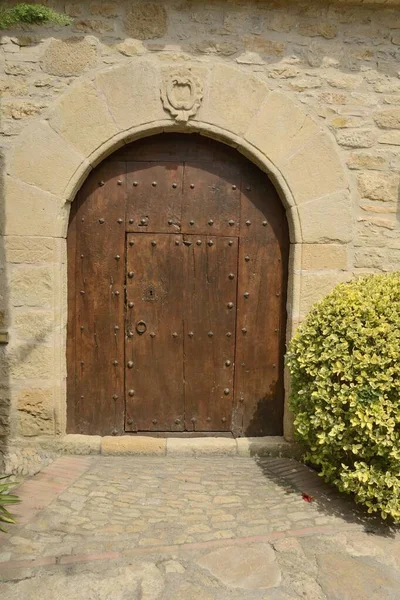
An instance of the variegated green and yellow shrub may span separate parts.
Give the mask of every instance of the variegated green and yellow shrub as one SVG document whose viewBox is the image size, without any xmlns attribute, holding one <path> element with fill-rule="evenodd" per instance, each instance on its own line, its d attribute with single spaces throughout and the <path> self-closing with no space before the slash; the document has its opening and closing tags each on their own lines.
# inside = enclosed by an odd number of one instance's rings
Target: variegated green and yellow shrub
<svg viewBox="0 0 400 600">
<path fill-rule="evenodd" d="M 306 446 L 306 460 L 319 467 L 322 476 L 342 491 L 354 494 L 355 499 L 368 507 L 369 512 L 378 512 L 385 518 L 390 515 L 395 521 L 400 522 L 400 272 L 386 275 L 372 275 L 347 284 L 340 284 L 322 301 L 314 307 L 292 340 L 287 357 L 292 382 L 291 405 L 295 415 L 296 433 Z"/>
</svg>

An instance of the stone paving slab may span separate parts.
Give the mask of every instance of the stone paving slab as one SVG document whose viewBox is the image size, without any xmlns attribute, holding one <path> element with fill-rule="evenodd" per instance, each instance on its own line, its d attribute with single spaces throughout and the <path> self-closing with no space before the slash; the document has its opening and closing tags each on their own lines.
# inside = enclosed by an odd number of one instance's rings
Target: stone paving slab
<svg viewBox="0 0 400 600">
<path fill-rule="evenodd" d="M 253 459 L 234 456 L 206 458 L 170 457 L 85 456 L 61 458 L 22 485 L 19 491 L 23 500 L 20 512 L 20 523 L 0 538 L 0 597 L 7 599 L 107 599 L 188 600 L 193 596 L 206 600 L 349 600 L 398 600 L 400 596 L 400 537 L 396 529 L 369 516 L 325 485 L 315 473 L 292 459 L 274 458 Z"/>
</svg>

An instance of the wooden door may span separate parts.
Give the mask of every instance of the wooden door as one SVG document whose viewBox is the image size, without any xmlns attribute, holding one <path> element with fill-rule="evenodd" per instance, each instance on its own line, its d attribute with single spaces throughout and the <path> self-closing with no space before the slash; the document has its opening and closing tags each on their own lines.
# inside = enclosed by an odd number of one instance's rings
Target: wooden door
<svg viewBox="0 0 400 600">
<path fill-rule="evenodd" d="M 184 235 L 185 252 L 183 321 L 184 325 L 184 362 L 186 431 L 231 431 L 234 390 L 233 385 L 233 371 L 235 348 L 237 289 L 238 239 L 233 237 L 215 236 Z"/>
<path fill-rule="evenodd" d="M 288 248 L 288 233 L 284 209 L 268 177 L 234 150 L 196 135 L 164 134 L 133 143 L 118 151 L 92 172 L 73 203 L 68 236 L 69 317 L 68 324 L 68 431 L 103 435 L 142 432 L 232 432 L 233 436 L 282 434 L 283 404 L 283 368 Z"/>
<path fill-rule="evenodd" d="M 182 284 L 184 280 L 182 236 L 163 234 L 128 234 L 126 294 L 127 299 L 125 377 L 126 399 L 126 431 L 184 431 L 183 356 L 183 345 L 184 325 L 182 315 L 184 304 L 182 293 Z"/>
</svg>

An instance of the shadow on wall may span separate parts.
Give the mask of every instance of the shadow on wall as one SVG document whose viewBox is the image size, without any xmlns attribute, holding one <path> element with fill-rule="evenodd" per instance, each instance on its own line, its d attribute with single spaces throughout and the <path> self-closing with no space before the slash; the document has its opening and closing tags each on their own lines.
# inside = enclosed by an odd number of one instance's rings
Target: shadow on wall
<svg viewBox="0 0 400 600">
<path fill-rule="evenodd" d="M 4 342 L 4 338 L 7 334 L 9 323 L 9 301 L 7 277 L 5 254 L 4 232 L 5 218 L 5 202 L 4 179 L 4 150 L 0 147 L 0 473 L 4 472 L 4 456 L 6 451 L 9 432 L 10 416 L 10 407 L 11 403 L 10 394 L 9 375 L 7 365 L 7 346 Z"/>
<path fill-rule="evenodd" d="M 21 292 L 21 297 L 13 299 L 10 293 L 10 281 L 14 270 L 18 269 L 20 260 L 18 253 L 21 248 L 19 240 L 27 239 L 19 236 L 5 236 L 7 221 L 6 213 L 5 182 L 5 144 L 0 147 L 0 474 L 4 472 L 9 438 L 17 433 L 12 426 L 13 416 L 11 406 L 11 395 L 17 396 L 17 406 L 19 400 L 18 395 L 24 392 L 19 389 L 18 381 L 12 383 L 11 379 L 14 372 L 23 372 L 24 365 L 29 362 L 29 358 L 41 342 L 46 340 L 52 328 L 52 324 L 45 327 L 39 327 L 35 334 L 34 338 L 23 341 L 18 340 L 21 333 L 10 327 L 16 323 L 11 323 L 11 319 L 15 321 L 16 310 L 11 311 L 11 305 L 24 306 L 28 303 Z M 36 410 L 34 404 L 23 407 L 33 414 Z M 29 246 L 23 248 L 26 255 L 26 251 Z M 1 108 L 0 104 L 0 115 L 2 115 Z M 18 406 L 13 410 L 17 411 Z M 0 116 L 0 126 L 2 125 Z"/>
</svg>

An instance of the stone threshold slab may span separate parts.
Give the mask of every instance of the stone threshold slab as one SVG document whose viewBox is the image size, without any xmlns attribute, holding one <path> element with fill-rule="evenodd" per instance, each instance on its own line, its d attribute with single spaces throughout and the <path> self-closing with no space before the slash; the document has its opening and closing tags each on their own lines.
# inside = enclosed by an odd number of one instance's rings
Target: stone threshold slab
<svg viewBox="0 0 400 600">
<path fill-rule="evenodd" d="M 73 454 L 130 455 L 157 456 L 219 456 L 223 455 L 247 457 L 256 456 L 273 456 L 298 458 L 301 453 L 298 445 L 287 441 L 282 437 L 276 436 L 252 438 L 239 438 L 235 439 L 223 437 L 175 438 L 163 438 L 147 436 L 90 436 L 75 434 L 64 435 L 56 444 L 58 452 Z"/>
</svg>

